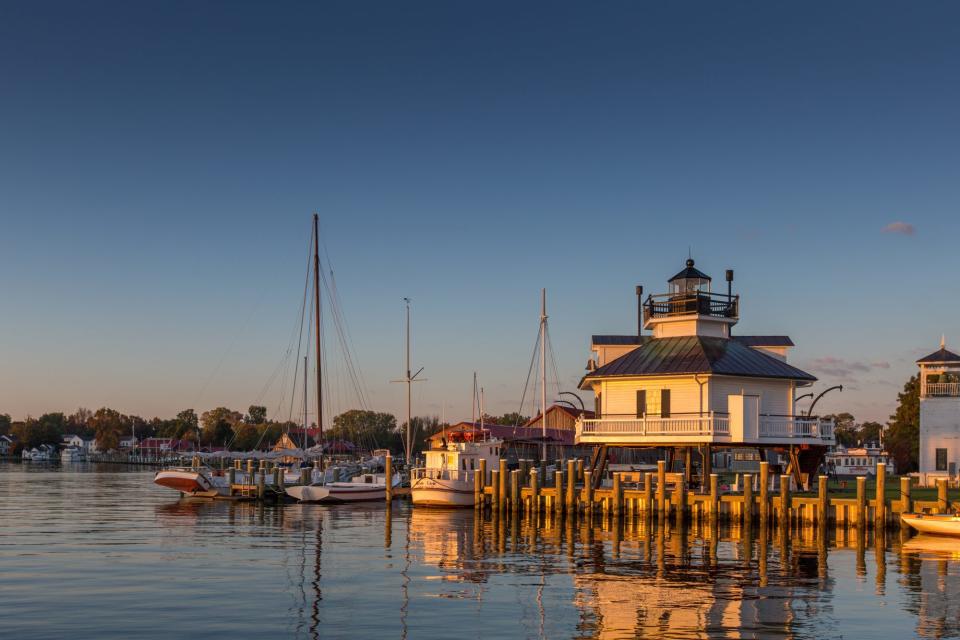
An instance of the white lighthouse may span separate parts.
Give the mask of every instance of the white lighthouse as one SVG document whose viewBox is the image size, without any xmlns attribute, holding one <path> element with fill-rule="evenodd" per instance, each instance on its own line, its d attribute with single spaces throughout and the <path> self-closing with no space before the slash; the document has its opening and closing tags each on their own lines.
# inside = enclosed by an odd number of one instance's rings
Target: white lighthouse
<svg viewBox="0 0 960 640">
<path fill-rule="evenodd" d="M 957 463 L 960 458 L 960 356 L 947 349 L 943 338 L 939 350 L 918 360 L 920 385 L 919 464 L 920 484 L 932 486 L 937 478 L 956 479 Z"/>
</svg>

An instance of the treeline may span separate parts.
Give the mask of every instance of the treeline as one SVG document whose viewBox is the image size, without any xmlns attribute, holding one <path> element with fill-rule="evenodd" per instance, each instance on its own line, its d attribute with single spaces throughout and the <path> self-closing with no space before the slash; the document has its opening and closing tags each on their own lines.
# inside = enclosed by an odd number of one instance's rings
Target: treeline
<svg viewBox="0 0 960 640">
<path fill-rule="evenodd" d="M 225 447 L 240 451 L 268 448 L 276 443 L 283 433 L 293 431 L 296 444 L 303 445 L 302 425 L 289 421 L 269 421 L 265 406 L 251 405 L 245 413 L 225 407 L 217 407 L 199 415 L 192 409 L 185 409 L 172 418 L 155 417 L 149 420 L 135 415 L 128 415 L 107 407 L 92 411 L 83 407 L 69 415 L 58 412 L 44 414 L 37 418 L 29 417 L 22 421 L 13 421 L 8 414 L 0 414 L 0 435 L 11 435 L 16 442 L 16 452 L 46 444 L 59 445 L 68 433 L 87 439 L 95 438 L 99 449 L 106 451 L 119 448 L 122 438 L 135 435 L 138 441 L 154 437 L 193 441 L 203 447 Z M 361 451 L 387 447 L 396 453 L 402 452 L 406 426 L 405 422 L 398 424 L 396 417 L 389 413 L 361 410 L 349 410 L 334 417 L 324 436 L 325 441 L 348 441 Z M 411 425 L 415 452 L 423 449 L 427 437 L 444 427 L 437 416 L 419 416 L 412 418 Z M 501 416 L 484 416 L 486 423 L 511 425 L 525 422 L 527 418 L 518 414 L 505 414 Z M 312 425 L 310 436 L 316 436 L 316 425 Z M 317 444 L 315 437 L 307 444 Z"/>
</svg>

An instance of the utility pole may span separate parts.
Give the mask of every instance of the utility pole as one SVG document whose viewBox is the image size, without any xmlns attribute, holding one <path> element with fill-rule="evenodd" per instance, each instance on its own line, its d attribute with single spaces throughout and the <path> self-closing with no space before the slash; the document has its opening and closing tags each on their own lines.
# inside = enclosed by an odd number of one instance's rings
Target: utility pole
<svg viewBox="0 0 960 640">
<path fill-rule="evenodd" d="M 416 378 L 423 370 L 422 366 L 415 374 L 411 375 L 410 318 L 410 298 L 403 298 L 405 303 L 406 317 L 405 374 L 404 379 L 391 381 L 394 382 L 404 382 L 407 386 L 407 402 L 406 407 L 407 419 L 404 443 L 405 460 L 409 469 L 412 459 L 412 383 L 421 381 Z"/>
</svg>

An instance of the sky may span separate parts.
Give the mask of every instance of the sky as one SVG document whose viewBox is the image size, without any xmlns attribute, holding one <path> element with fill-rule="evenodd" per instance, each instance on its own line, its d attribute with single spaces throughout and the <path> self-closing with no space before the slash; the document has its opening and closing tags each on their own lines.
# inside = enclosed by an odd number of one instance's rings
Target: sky
<svg viewBox="0 0 960 640">
<path fill-rule="evenodd" d="M 312 213 L 318 213 L 369 408 L 404 414 L 403 373 L 403 297 L 412 299 L 413 369 L 425 368 L 414 390 L 414 413 L 469 419 L 473 371 L 477 372 L 490 414 L 518 410 L 537 331 L 540 287 L 547 288 L 550 335 L 561 389 L 574 391 L 587 361 L 591 333 L 630 333 L 636 328 L 634 285 L 659 293 L 689 255 L 722 285 L 723 271 L 733 267 L 742 303 L 738 334 L 789 334 L 796 344 L 789 361 L 819 377 L 813 391 L 844 384 L 821 401 L 817 412 L 849 411 L 862 420 L 886 420 L 917 358 L 937 349 L 941 336 L 960 349 L 957 237 L 960 225 L 960 5 L 949 2 L 703 2 L 507 3 L 428 2 L 4 2 L 0 16 L 0 411 L 16 417 L 105 406 L 144 416 L 171 416 L 181 409 L 265 404 L 276 418 L 296 413 L 290 393 Z M 346 410 L 358 402 L 337 359 L 336 337 L 327 320 L 330 411 Z"/>
</svg>

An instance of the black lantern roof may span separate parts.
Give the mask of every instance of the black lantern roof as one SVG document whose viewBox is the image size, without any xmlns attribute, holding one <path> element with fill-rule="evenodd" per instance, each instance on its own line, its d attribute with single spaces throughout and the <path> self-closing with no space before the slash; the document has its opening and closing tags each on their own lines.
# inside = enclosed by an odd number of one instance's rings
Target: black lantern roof
<svg viewBox="0 0 960 640">
<path fill-rule="evenodd" d="M 686 262 L 686 268 L 681 271 L 667 281 L 671 283 L 675 281 L 688 279 L 693 280 L 697 279 L 711 282 L 712 278 L 694 267 L 694 260 L 689 258 Z"/>
</svg>

